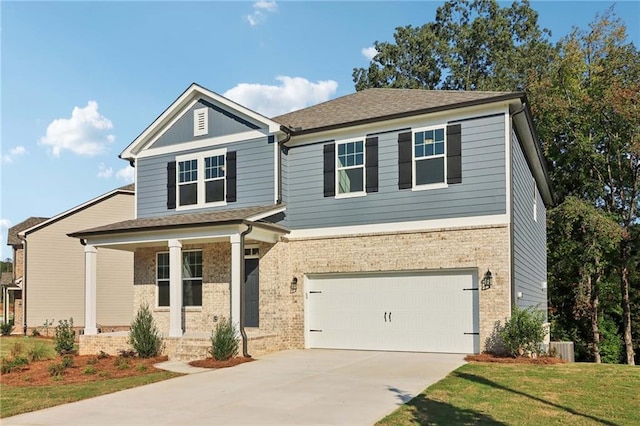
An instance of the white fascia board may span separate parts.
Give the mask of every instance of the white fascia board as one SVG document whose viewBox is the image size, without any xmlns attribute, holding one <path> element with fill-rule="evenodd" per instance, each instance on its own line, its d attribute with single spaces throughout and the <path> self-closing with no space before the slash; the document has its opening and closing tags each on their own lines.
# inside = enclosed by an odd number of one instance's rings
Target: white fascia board
<svg viewBox="0 0 640 426">
<path fill-rule="evenodd" d="M 536 146 L 535 131 L 530 126 L 526 115 L 528 111 L 524 111 L 513 116 L 513 122 L 518 131 L 519 138 L 523 151 L 528 163 L 533 168 L 532 173 L 537 184 L 546 206 L 549 206 L 553 204 L 551 189 L 546 178 L 543 166 L 538 155 L 538 150 Z"/>
<path fill-rule="evenodd" d="M 246 218 L 246 220 L 251 221 L 256 221 L 273 215 L 278 213 L 283 212 L 286 210 L 286 206 L 274 206 L 274 209 L 267 212 L 260 213 Z"/>
<path fill-rule="evenodd" d="M 268 129 L 269 133 L 275 133 L 280 131 L 280 124 L 260 114 L 230 100 L 197 84 L 194 83 L 181 95 L 119 155 L 122 159 L 133 159 L 137 158 L 143 149 L 154 141 L 151 138 L 155 135 L 159 137 L 158 133 L 163 127 L 167 128 L 178 119 L 201 97 L 207 98 L 228 108 L 248 117 L 253 120 L 264 125 Z"/>
<path fill-rule="evenodd" d="M 509 225 L 509 219 L 507 214 L 453 218 L 416 221 L 348 226 L 292 230 L 288 236 L 288 239 L 310 238 L 321 238 L 336 237 L 363 234 L 370 234 L 402 232 L 416 232 L 433 230 L 438 229 L 449 229 L 475 227 L 503 225 Z"/>
<path fill-rule="evenodd" d="M 99 196 L 82 204 L 65 211 L 42 222 L 30 228 L 24 230 L 18 233 L 19 238 L 24 236 L 44 227 L 53 222 L 60 220 L 60 219 L 73 214 L 77 211 L 84 209 L 86 207 L 100 202 L 104 199 L 110 198 L 112 196 L 118 193 L 129 194 L 133 194 L 135 197 L 135 191 L 132 190 L 116 189 L 104 194 Z"/>
<path fill-rule="evenodd" d="M 267 137 L 267 134 L 259 130 L 253 130 L 244 132 L 212 138 L 200 139 L 200 140 L 171 145 L 155 148 L 150 148 L 143 151 L 136 158 L 143 158 L 172 153 L 180 153 L 191 150 L 210 148 L 220 145 Z"/>
<path fill-rule="evenodd" d="M 449 122 L 471 119 L 487 115 L 500 114 L 509 111 L 509 101 L 502 101 L 500 102 L 455 109 L 441 111 L 418 115 L 413 115 L 396 119 L 388 120 L 331 130 L 316 132 L 293 137 L 287 144 L 288 148 L 324 140 L 333 140 L 355 138 L 398 129 L 436 126 L 446 124 Z"/>
</svg>

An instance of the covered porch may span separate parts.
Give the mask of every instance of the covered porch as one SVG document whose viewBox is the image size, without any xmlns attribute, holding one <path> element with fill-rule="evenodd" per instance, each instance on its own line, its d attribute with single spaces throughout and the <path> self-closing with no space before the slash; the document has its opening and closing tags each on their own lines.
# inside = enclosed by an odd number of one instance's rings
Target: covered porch
<svg viewBox="0 0 640 426">
<path fill-rule="evenodd" d="M 176 215 L 158 218 L 135 219 L 75 233 L 69 235 L 78 238 L 85 249 L 85 328 L 80 340 L 80 352 L 88 354 L 102 351 L 114 353 L 127 347 L 127 332 L 100 333 L 96 318 L 97 274 L 101 249 L 127 250 L 136 253 L 135 270 L 131 285 L 144 284 L 137 286 L 133 301 L 127 301 L 136 311 L 144 302 L 152 309 L 164 341 L 165 353 L 173 358 L 192 358 L 206 350 L 210 343 L 211 330 L 220 317 L 229 318 L 248 339 L 259 339 L 264 334 L 257 330 L 245 331 L 243 326 L 245 279 L 244 274 L 246 247 L 262 246 L 271 247 L 288 231 L 282 226 L 263 220 L 284 210 L 284 206 L 265 206 L 214 212 Z M 208 278 L 216 268 L 224 270 L 212 278 Z M 205 321 L 209 328 L 202 326 Z"/>
</svg>

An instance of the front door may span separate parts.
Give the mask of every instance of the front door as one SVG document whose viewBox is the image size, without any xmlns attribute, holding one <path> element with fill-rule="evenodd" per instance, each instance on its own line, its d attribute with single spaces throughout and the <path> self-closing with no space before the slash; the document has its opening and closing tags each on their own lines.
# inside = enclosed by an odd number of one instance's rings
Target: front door
<svg viewBox="0 0 640 426">
<path fill-rule="evenodd" d="M 259 258 L 245 258 L 245 284 L 244 325 L 247 327 L 259 327 Z"/>
</svg>

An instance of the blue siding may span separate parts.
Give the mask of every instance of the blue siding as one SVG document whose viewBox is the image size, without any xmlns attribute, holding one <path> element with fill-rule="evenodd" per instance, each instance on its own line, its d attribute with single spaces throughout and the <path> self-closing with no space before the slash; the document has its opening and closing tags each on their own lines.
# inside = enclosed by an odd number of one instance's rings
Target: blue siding
<svg viewBox="0 0 640 426">
<path fill-rule="evenodd" d="M 506 187 L 504 137 L 504 115 L 476 119 L 462 122 L 462 183 L 439 189 L 416 191 L 398 189 L 398 132 L 378 134 L 379 152 L 379 192 L 356 198 L 337 199 L 323 196 L 323 144 L 313 144 L 293 148 L 289 151 L 287 170 L 287 214 L 288 226 L 292 229 L 357 225 L 485 215 L 504 214 L 506 210 Z"/>
<path fill-rule="evenodd" d="M 156 141 L 150 147 L 155 148 L 162 147 L 200 139 L 215 137 L 244 132 L 257 128 L 258 126 L 248 124 L 246 119 L 230 113 L 224 113 L 211 107 L 200 101 L 191 108 Z M 208 134 L 194 137 L 194 109 L 208 108 Z"/>
<path fill-rule="evenodd" d="M 200 212 L 252 206 L 273 204 L 275 187 L 274 164 L 274 151 L 273 144 L 268 144 L 266 136 L 262 138 L 216 146 L 203 149 L 185 151 L 139 159 L 137 163 L 138 170 L 137 191 L 137 217 L 141 218 L 195 212 Z M 222 148 L 237 152 L 237 202 L 229 203 L 225 206 L 212 208 L 204 208 L 189 210 L 168 210 L 166 206 L 167 200 L 167 163 L 175 160 L 176 155 L 180 155 L 205 151 Z"/>
<path fill-rule="evenodd" d="M 541 288 L 541 283 L 547 280 L 546 225 L 546 209 L 525 158 L 524 153 L 514 132 L 512 136 L 512 165 L 513 227 L 513 268 L 514 286 L 516 305 L 520 307 L 538 306 L 547 314 L 547 290 Z M 534 218 L 534 190 L 537 198 L 537 222 Z M 523 293 L 523 298 L 517 298 L 518 291 Z"/>
</svg>

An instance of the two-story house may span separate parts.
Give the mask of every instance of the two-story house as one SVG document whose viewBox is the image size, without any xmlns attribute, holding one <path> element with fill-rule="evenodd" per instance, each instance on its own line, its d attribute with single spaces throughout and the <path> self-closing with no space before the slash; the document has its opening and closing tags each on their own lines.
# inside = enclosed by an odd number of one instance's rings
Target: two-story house
<svg viewBox="0 0 640 426">
<path fill-rule="evenodd" d="M 169 356 L 180 356 L 180 342 L 206 341 L 219 318 L 227 317 L 240 326 L 245 353 L 255 355 L 290 348 L 330 348 L 467 353 L 480 353 L 496 322 L 510 316 L 512 306 L 537 306 L 546 312 L 546 256 L 545 207 L 552 203 L 552 194 L 526 97 L 523 93 L 369 89 L 274 118 L 267 118 L 194 83 L 119 155 L 136 168 L 136 219 L 71 233 L 85 244 L 87 325 L 80 344 L 83 354 L 126 345 L 126 335 L 96 335 L 95 314 L 97 249 L 103 247 L 134 252 L 134 308 L 148 304 L 164 337 Z"/>
</svg>

